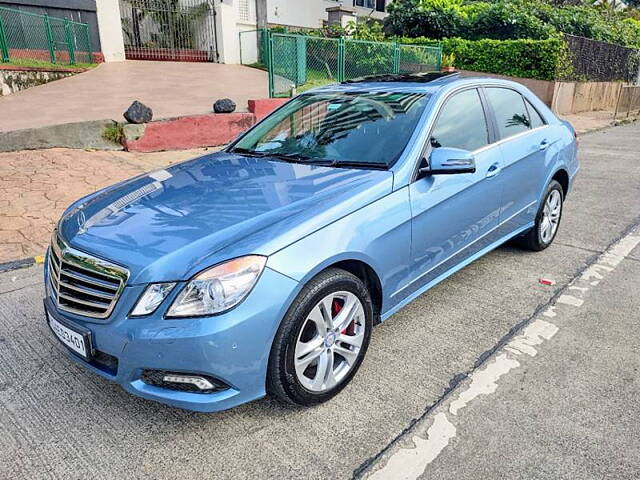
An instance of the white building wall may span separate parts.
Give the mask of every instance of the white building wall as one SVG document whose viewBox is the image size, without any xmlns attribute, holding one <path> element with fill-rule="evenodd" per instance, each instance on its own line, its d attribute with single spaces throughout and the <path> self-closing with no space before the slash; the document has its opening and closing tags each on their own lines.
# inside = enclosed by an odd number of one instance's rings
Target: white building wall
<svg viewBox="0 0 640 480">
<path fill-rule="evenodd" d="M 309 28 L 319 28 L 323 26 L 323 20 L 327 20 L 327 15 L 326 8 L 338 6 L 342 3 L 347 5 L 351 2 L 341 2 L 334 0 L 267 0 L 267 23 Z"/>
<path fill-rule="evenodd" d="M 221 0 L 216 6 L 216 16 L 219 54 L 221 63 L 240 63 L 240 48 L 242 43 L 242 62 L 246 64 L 253 63 L 252 59 L 257 59 L 257 43 L 255 34 L 243 34 L 241 42 L 239 32 L 255 30 L 257 22 L 255 0 Z M 348 0 L 267 0 L 267 23 L 294 27 L 313 28 L 321 28 L 328 17 L 326 9 L 340 5 L 351 6 L 352 2 Z M 367 15 L 371 13 L 370 9 L 356 8 L 357 15 Z M 371 17 L 378 18 L 385 16 L 380 12 L 375 12 Z"/>
<path fill-rule="evenodd" d="M 115 0 L 96 0 L 96 10 L 101 48 L 105 62 L 120 61 L 124 61 L 125 57 L 123 35 L 121 24 L 119 2 Z"/>
</svg>

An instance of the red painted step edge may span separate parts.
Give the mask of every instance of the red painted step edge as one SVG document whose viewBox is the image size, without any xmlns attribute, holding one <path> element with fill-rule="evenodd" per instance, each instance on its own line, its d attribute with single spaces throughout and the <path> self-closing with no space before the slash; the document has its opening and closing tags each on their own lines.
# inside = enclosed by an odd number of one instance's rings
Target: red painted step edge
<svg viewBox="0 0 640 480">
<path fill-rule="evenodd" d="M 256 117 L 256 121 L 260 121 L 274 110 L 290 100 L 289 98 L 270 98 L 270 99 L 248 100 L 248 110 L 253 113 L 254 113 Z"/>
<path fill-rule="evenodd" d="M 124 140 L 124 146 L 128 151 L 148 152 L 196 148 L 200 147 L 225 145 L 270 113 L 289 99 L 263 99 L 249 101 L 249 113 L 210 114 L 180 117 L 178 118 L 151 122 L 146 125 L 143 135 L 138 140 Z"/>
</svg>

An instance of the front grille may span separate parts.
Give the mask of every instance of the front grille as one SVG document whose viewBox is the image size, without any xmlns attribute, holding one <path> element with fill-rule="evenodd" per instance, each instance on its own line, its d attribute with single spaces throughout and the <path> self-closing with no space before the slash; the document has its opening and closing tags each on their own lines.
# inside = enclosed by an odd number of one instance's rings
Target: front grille
<svg viewBox="0 0 640 480">
<path fill-rule="evenodd" d="M 85 316 L 96 318 L 107 318 L 113 309 L 128 279 L 128 271 L 121 267 L 71 248 L 60 239 L 56 232 L 54 232 L 48 259 L 49 285 L 51 292 L 51 296 L 59 309 Z"/>
</svg>

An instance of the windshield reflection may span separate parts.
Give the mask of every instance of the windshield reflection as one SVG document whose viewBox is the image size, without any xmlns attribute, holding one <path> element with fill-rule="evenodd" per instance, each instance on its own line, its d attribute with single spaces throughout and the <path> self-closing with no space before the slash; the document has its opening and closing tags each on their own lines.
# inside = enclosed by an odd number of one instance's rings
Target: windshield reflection
<svg viewBox="0 0 640 480">
<path fill-rule="evenodd" d="M 356 162 L 365 164 L 390 166 L 398 159 L 408 142 L 426 105 L 429 94 L 410 92 L 395 93 L 340 93 L 303 95 L 293 100 L 250 132 L 237 143 L 232 151 L 239 153 L 259 153 L 278 156 L 295 161 Z"/>
</svg>

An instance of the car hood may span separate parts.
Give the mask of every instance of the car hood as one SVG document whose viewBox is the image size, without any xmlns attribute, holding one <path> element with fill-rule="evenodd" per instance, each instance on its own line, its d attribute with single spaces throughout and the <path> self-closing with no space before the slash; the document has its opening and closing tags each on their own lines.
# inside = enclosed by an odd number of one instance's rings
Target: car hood
<svg viewBox="0 0 640 480">
<path fill-rule="evenodd" d="M 389 171 L 337 168 L 290 163 L 262 158 L 251 158 L 225 153 L 208 155 L 161 170 L 142 175 L 97 192 L 71 205 L 59 222 L 59 232 L 63 239 L 73 247 L 129 268 L 130 284 L 187 279 L 202 269 L 229 258 L 252 253 L 268 255 L 328 224 L 389 193 L 393 185 L 393 174 Z"/>
</svg>

